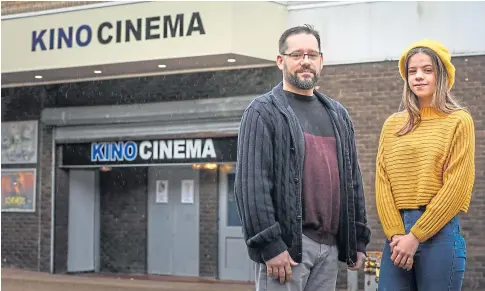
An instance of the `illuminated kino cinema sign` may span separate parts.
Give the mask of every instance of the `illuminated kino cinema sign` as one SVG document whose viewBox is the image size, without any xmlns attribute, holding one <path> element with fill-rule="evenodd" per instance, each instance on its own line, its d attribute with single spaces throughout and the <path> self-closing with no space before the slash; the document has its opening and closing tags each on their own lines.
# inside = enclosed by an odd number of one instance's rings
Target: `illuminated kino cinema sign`
<svg viewBox="0 0 485 291">
<path fill-rule="evenodd" d="M 181 160 L 190 159 L 213 159 L 217 158 L 214 144 L 212 139 L 196 139 L 192 140 L 179 139 L 177 140 L 166 140 L 142 141 L 138 143 L 131 141 L 107 142 L 91 143 L 91 162 L 114 162 L 142 160 L 144 161 L 151 160 L 156 160 L 177 159 Z"/>
<path fill-rule="evenodd" d="M 106 21 L 93 26 L 89 24 L 84 24 L 77 26 L 62 27 L 38 30 L 32 31 L 31 46 L 31 52 L 41 51 L 56 50 L 77 47 L 87 47 L 95 41 L 102 45 L 107 45 L 125 42 L 155 40 L 196 35 L 204 35 L 206 34 L 201 16 L 199 12 L 194 12 L 190 14 L 182 14 L 159 16 L 113 21 L 114 22 Z"/>
<path fill-rule="evenodd" d="M 178 164 L 201 163 L 235 162 L 237 155 L 237 136 L 229 136 L 227 137 L 159 139 L 126 140 L 82 142 L 80 143 L 67 143 L 62 145 L 61 165 L 64 167 L 76 167 L 106 165 L 117 165 L 122 166 L 156 164 Z"/>
</svg>

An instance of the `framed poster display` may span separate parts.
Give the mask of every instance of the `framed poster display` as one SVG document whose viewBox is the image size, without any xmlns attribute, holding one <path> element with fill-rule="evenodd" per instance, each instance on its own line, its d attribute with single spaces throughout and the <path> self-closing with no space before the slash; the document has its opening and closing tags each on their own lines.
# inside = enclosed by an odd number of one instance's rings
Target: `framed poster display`
<svg viewBox="0 0 485 291">
<path fill-rule="evenodd" d="M 35 212 L 36 192 L 36 169 L 1 169 L 1 192 L 2 190 L 1 206 L 2 212 Z"/>
<path fill-rule="evenodd" d="M 3 164 L 33 164 L 37 163 L 38 139 L 38 121 L 21 121 L 17 122 L 2 122 L 1 129 L 2 139 L 1 162 Z"/>
</svg>

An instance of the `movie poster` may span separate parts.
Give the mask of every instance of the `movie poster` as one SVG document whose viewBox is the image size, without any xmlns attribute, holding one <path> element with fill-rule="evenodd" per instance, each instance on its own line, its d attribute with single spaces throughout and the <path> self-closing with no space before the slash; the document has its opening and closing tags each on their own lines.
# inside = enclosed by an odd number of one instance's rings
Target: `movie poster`
<svg viewBox="0 0 485 291">
<path fill-rule="evenodd" d="M 36 169 L 2 169 L 1 174 L 1 182 L 2 198 L 1 202 L 2 212 L 35 212 L 36 174 Z"/>
<path fill-rule="evenodd" d="M 2 122 L 1 129 L 2 139 L 1 162 L 3 164 L 32 164 L 37 163 L 37 151 L 38 125 L 38 121 L 21 121 L 19 122 Z"/>
</svg>

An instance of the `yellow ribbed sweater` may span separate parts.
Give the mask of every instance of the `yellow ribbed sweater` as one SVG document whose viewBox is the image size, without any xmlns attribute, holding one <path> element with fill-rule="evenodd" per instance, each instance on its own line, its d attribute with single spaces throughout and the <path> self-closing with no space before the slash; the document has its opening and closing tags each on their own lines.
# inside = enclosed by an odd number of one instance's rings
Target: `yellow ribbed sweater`
<svg viewBox="0 0 485 291">
<path fill-rule="evenodd" d="M 427 107 L 420 110 L 422 120 L 419 126 L 408 134 L 400 137 L 395 134 L 403 126 L 407 119 L 407 113 L 401 112 L 392 115 L 384 123 L 380 138 L 376 163 L 376 199 L 378 214 L 386 236 L 389 240 L 395 234 L 406 234 L 399 210 L 404 209 L 416 209 L 422 206 L 427 206 L 425 211 L 412 228 L 411 231 L 421 243 L 432 237 L 456 215 L 461 211 L 467 212 L 470 204 L 471 194 L 475 178 L 475 166 L 474 162 L 475 148 L 475 137 L 473 120 L 469 113 L 463 110 L 456 111 L 447 115 L 439 112 L 433 108 Z"/>
</svg>

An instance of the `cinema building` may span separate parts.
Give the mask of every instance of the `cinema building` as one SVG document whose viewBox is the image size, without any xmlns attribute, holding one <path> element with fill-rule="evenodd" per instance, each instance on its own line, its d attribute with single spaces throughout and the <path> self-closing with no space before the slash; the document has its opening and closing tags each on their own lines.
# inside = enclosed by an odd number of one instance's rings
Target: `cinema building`
<svg viewBox="0 0 485 291">
<path fill-rule="evenodd" d="M 323 91 L 343 103 L 353 118 L 368 204 L 369 223 L 374 233 L 369 250 L 380 250 L 384 239 L 375 211 L 373 176 L 378 137 L 385 118 L 397 109 L 402 84 L 398 74 L 396 60 L 405 46 L 418 37 L 412 32 L 426 26 L 429 36 L 438 38 L 453 50 L 458 74 L 454 91 L 462 97 L 476 118 L 477 144 L 485 144 L 483 113 L 485 51 L 484 34 L 483 3 L 465 3 L 457 10 L 453 3 L 389 2 L 302 3 L 282 2 L 148 2 L 144 1 L 104 2 L 85 5 L 74 1 L 61 8 L 52 6 L 41 9 L 41 5 L 59 5 L 63 2 L 46 2 L 5 15 L 9 4 L 2 5 L 2 266 L 54 273 L 87 272 L 205 277 L 223 280 L 253 281 L 254 269 L 247 255 L 234 199 L 233 187 L 238 127 L 244 109 L 258 95 L 268 91 L 282 79 L 281 73 L 275 66 L 279 36 L 288 27 L 305 23 L 313 24 L 321 32 L 325 63 L 320 86 Z M 485 283 L 480 275 L 483 260 L 467 260 L 466 284 L 473 287 Z M 465 233 L 475 233 L 470 239 L 483 247 L 485 229 L 482 224 L 469 224 L 464 220 Z M 396 28 L 409 19 L 409 15 L 421 19 L 423 25 L 396 32 Z M 450 17 L 439 20 L 427 14 L 444 10 Z M 485 196 L 483 181 L 476 184 L 475 197 Z M 375 25 L 375 15 L 387 16 L 386 25 Z M 482 174 L 485 163 L 483 153 L 475 163 Z M 480 215 L 481 206 L 474 206 L 467 219 Z M 450 26 L 440 22 L 450 19 L 469 19 Z M 338 281 L 345 285 L 346 267 L 342 266 Z M 469 257 L 480 256 L 480 249 L 469 248 Z M 21 2 L 13 1 L 11 11 Z"/>
<path fill-rule="evenodd" d="M 286 29 L 287 10 L 284 5 L 266 2 L 197 2 L 129 2 L 97 4 L 2 18 L 2 187 L 9 196 L 2 200 L 2 251 L 3 265 L 56 273 L 83 272 L 134 273 L 203 277 L 250 281 L 254 272 L 246 253 L 233 193 L 237 133 L 242 111 L 256 95 L 270 89 L 280 79 L 274 63 L 279 35 Z M 244 21 L 249 17 L 255 17 L 251 22 Z M 263 25 L 271 20 L 272 26 Z"/>
</svg>

